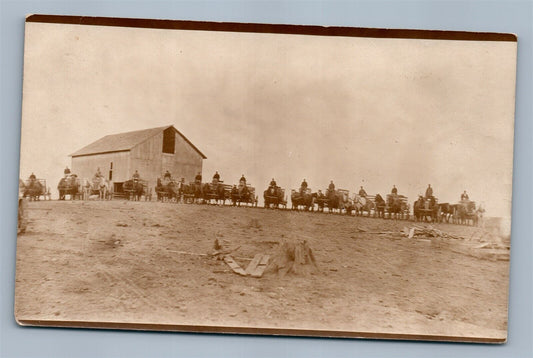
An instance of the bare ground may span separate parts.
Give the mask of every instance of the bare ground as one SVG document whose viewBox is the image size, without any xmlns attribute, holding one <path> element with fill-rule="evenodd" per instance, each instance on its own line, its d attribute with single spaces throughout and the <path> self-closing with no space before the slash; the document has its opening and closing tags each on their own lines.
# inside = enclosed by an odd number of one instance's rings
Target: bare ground
<svg viewBox="0 0 533 358">
<path fill-rule="evenodd" d="M 439 230 L 464 237 L 464 240 L 437 238 L 406 238 L 398 232 L 413 222 L 272 210 L 147 202 L 108 201 L 66 202 L 45 201 L 28 203 L 28 229 L 18 237 L 17 251 L 15 315 L 18 320 L 46 320 L 281 328 L 506 339 L 509 267 L 509 242 L 496 236 L 490 227 L 485 229 L 445 224 L 435 225 Z M 280 240 L 306 240 L 314 253 L 319 269 L 315 274 L 282 276 L 272 273 L 257 278 L 238 276 L 222 261 L 211 256 L 215 237 L 226 250 L 237 249 L 231 254 L 243 268 L 256 253 L 274 254 Z"/>
</svg>

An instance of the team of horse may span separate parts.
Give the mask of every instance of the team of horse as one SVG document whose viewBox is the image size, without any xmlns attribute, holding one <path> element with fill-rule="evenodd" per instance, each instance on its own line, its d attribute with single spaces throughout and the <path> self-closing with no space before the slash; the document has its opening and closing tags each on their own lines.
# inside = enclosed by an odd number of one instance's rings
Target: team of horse
<svg viewBox="0 0 533 358">
<path fill-rule="evenodd" d="M 51 199 L 51 194 L 49 188 L 46 187 L 46 183 L 44 180 L 34 179 L 30 179 L 25 182 L 21 179 L 19 179 L 19 192 L 22 198 L 27 198 L 31 201 L 35 201 L 40 200 L 41 196 L 45 198 Z"/>
<path fill-rule="evenodd" d="M 67 196 L 72 200 L 77 199 L 87 200 L 90 196 L 97 195 L 100 200 L 108 200 L 112 198 L 112 192 L 109 181 L 102 177 L 95 177 L 91 180 L 84 178 L 80 178 L 75 175 L 70 175 L 62 178 L 60 180 L 57 187 L 59 194 L 59 200 L 66 200 Z"/>
<path fill-rule="evenodd" d="M 484 211 L 485 211 L 482 205 L 476 207 L 475 201 L 463 200 L 456 204 L 444 203 L 438 203 L 435 197 L 432 196 L 428 198 L 420 196 L 417 201 L 413 204 L 413 213 L 416 220 L 420 221 L 435 222 L 442 223 L 442 222 L 458 224 L 471 224 L 475 226 L 479 226 L 479 222 L 483 217 Z"/>
<path fill-rule="evenodd" d="M 398 194 L 388 194 L 385 200 L 379 193 L 374 196 L 354 195 L 351 199 L 347 190 L 327 190 L 325 195 L 321 191 L 313 192 L 309 189 L 291 190 L 292 210 L 326 212 L 362 216 L 397 219 L 409 219 L 409 207 L 406 197 Z M 243 183 L 232 186 L 216 181 L 209 183 L 185 183 L 172 180 L 158 178 L 155 190 L 158 201 L 171 201 L 187 203 L 207 203 L 223 205 L 228 201 L 234 206 L 257 206 L 258 200 L 254 188 Z M 479 225 L 485 211 L 482 206 L 476 207 L 475 201 L 463 200 L 457 204 L 439 203 L 435 197 L 419 197 L 413 204 L 413 220 L 429 222 Z M 85 200 L 95 195 L 101 200 L 111 199 L 113 195 L 110 181 L 101 176 L 96 176 L 91 180 L 73 175 L 67 175 L 58 182 L 59 200 L 66 200 L 67 196 L 72 200 L 77 198 Z M 31 179 L 25 182 L 19 179 L 20 196 L 39 201 L 41 196 L 51 196 L 43 180 Z M 123 183 L 123 188 L 126 198 L 139 201 L 144 195 L 145 200 L 151 200 L 151 192 L 146 181 L 131 179 Z M 287 208 L 287 199 L 284 189 L 278 186 L 272 185 L 263 192 L 264 208 Z"/>
<path fill-rule="evenodd" d="M 388 195 L 386 202 L 379 193 L 374 196 L 358 195 L 354 195 L 351 199 L 348 191 L 340 189 L 336 190 L 326 190 L 326 194 L 320 192 L 313 192 L 309 189 L 304 190 L 292 190 L 291 194 L 292 210 L 296 210 L 325 212 L 326 208 L 328 213 L 339 213 L 360 216 L 369 216 L 385 218 L 386 214 L 391 218 L 398 219 L 407 219 L 409 210 L 406 197 L 398 195 Z"/>
<path fill-rule="evenodd" d="M 222 182 L 202 183 L 196 182 L 187 184 L 169 179 L 166 180 L 158 178 L 155 190 L 158 201 L 168 201 L 188 203 L 204 203 L 222 205 L 226 205 L 226 201 L 230 201 L 232 205 L 237 206 L 246 205 L 257 206 L 257 197 L 255 194 L 255 189 L 249 185 L 245 185 L 233 186 L 225 184 Z"/>
</svg>

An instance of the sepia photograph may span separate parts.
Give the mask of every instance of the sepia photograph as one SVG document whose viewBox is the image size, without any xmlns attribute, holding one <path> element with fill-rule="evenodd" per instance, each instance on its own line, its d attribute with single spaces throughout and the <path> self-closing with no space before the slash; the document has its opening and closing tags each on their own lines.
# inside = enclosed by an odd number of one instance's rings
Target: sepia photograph
<svg viewBox="0 0 533 358">
<path fill-rule="evenodd" d="M 15 295 L 15 318 L 20 325 L 256 334 L 505 343 L 507 334 L 517 39 L 512 34 L 414 30 L 402 30 L 31 15 L 26 18 L 25 31 Z"/>
</svg>

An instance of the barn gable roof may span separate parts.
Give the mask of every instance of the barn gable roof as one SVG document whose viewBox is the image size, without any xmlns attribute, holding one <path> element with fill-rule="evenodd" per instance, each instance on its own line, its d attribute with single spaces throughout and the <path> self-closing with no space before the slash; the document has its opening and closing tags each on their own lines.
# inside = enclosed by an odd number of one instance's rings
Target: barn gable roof
<svg viewBox="0 0 533 358">
<path fill-rule="evenodd" d="M 173 128 L 193 149 L 201 155 L 204 160 L 207 157 L 180 132 L 172 125 L 167 126 L 135 131 L 105 136 L 69 155 L 74 157 L 91 155 L 116 152 L 128 151 L 152 137 L 169 128 Z"/>
</svg>

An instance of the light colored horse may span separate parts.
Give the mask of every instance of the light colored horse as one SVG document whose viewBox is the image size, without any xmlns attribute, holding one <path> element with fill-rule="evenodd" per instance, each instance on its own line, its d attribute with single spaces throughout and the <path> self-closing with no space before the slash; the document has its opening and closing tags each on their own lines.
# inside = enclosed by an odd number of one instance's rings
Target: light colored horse
<svg viewBox="0 0 533 358">
<path fill-rule="evenodd" d="M 363 215 L 365 211 L 368 212 L 368 216 L 372 215 L 371 214 L 371 211 L 375 209 L 375 203 L 371 200 L 369 198 L 363 197 L 359 195 L 355 195 L 353 200 L 357 215 Z"/>
<path fill-rule="evenodd" d="M 94 177 L 90 180 L 85 177 L 82 181 L 83 194 L 84 200 L 88 200 L 91 195 L 95 195 L 97 194 L 100 200 L 104 200 L 108 198 L 109 187 L 110 187 L 108 182 L 105 178 L 101 177 Z"/>
<path fill-rule="evenodd" d="M 98 192 L 99 198 L 101 200 L 105 200 L 107 197 L 107 193 L 109 189 L 109 185 L 107 181 L 102 177 L 94 177 L 92 181 L 92 191 L 94 192 Z"/>
</svg>

